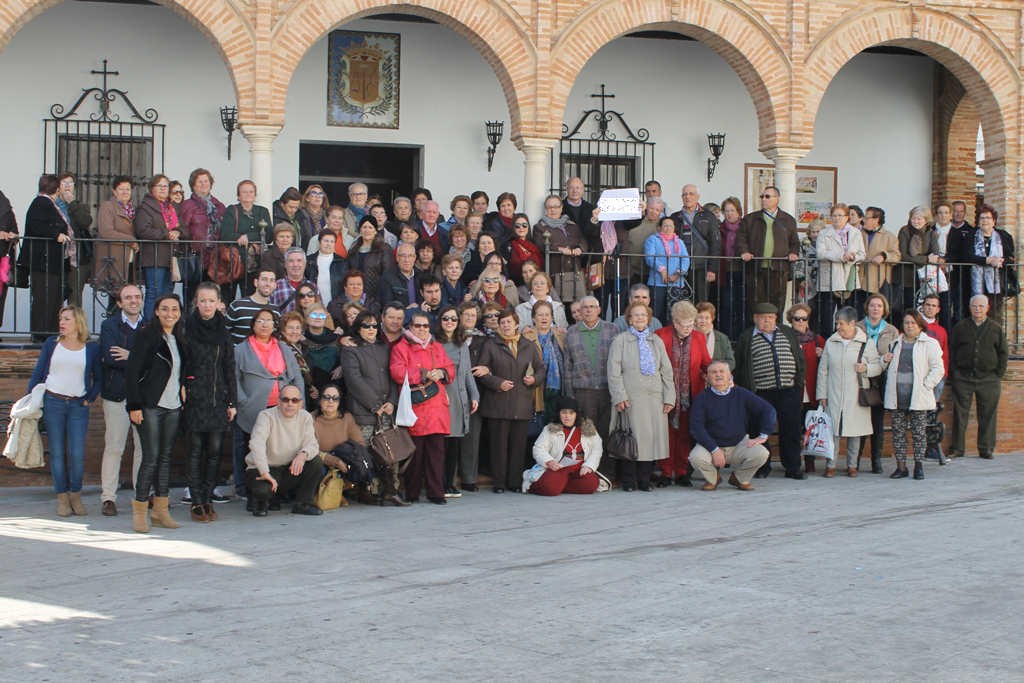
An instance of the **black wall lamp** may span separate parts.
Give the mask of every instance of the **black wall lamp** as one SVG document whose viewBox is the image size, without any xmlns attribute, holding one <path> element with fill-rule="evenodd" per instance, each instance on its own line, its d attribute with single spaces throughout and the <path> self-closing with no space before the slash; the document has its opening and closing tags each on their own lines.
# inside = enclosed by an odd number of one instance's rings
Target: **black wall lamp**
<svg viewBox="0 0 1024 683">
<path fill-rule="evenodd" d="M 724 151 L 726 133 L 710 133 L 707 135 L 709 148 L 712 156 L 707 159 L 707 180 L 710 181 L 714 174 L 721 156 Z"/>
<path fill-rule="evenodd" d="M 233 133 L 238 127 L 238 114 L 237 107 L 231 106 L 222 106 L 220 110 L 221 123 L 228 135 L 227 142 L 227 159 L 231 160 L 231 150 Z"/>
<path fill-rule="evenodd" d="M 488 161 L 488 171 L 491 171 L 493 160 L 497 147 L 501 140 L 503 133 L 504 121 L 486 121 L 485 124 L 487 139 L 491 146 L 487 149 Z"/>
</svg>

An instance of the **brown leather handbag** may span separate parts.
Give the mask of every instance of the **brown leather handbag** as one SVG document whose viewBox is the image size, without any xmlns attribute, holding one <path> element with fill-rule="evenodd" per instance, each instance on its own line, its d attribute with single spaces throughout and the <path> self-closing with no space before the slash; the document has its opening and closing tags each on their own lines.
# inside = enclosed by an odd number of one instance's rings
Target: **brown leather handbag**
<svg viewBox="0 0 1024 683">
<path fill-rule="evenodd" d="M 413 454 L 415 447 L 411 437 L 406 429 L 402 427 L 394 426 L 384 429 L 380 416 L 378 416 L 376 430 L 369 440 L 369 448 L 374 455 L 378 465 L 385 468 L 400 464 L 409 459 Z"/>
<path fill-rule="evenodd" d="M 859 386 L 858 393 L 858 405 L 865 407 L 871 407 L 882 406 L 883 402 L 880 377 L 868 378 L 868 387 Z M 857 364 L 861 363 L 866 345 L 866 343 L 862 343 L 862 347 L 857 358 Z M 860 382 L 859 376 L 857 381 Z"/>
</svg>

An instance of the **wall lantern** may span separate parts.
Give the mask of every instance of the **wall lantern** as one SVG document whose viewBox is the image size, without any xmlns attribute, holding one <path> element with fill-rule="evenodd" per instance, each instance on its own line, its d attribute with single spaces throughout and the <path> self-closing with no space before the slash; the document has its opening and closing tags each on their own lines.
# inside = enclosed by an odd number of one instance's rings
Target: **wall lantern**
<svg viewBox="0 0 1024 683">
<path fill-rule="evenodd" d="M 709 148 L 712 156 L 707 159 L 707 180 L 710 181 L 714 174 L 720 158 L 724 151 L 726 133 L 710 133 L 707 135 Z"/>
<path fill-rule="evenodd" d="M 502 138 L 503 133 L 504 121 L 486 121 L 485 124 L 487 139 L 491 146 L 487 149 L 488 163 L 487 165 L 489 173 L 491 170 L 494 156 L 496 149 Z"/>
<path fill-rule="evenodd" d="M 231 150 L 233 133 L 238 127 L 238 114 L 237 107 L 231 106 L 224 106 L 220 108 L 220 115 L 222 126 L 228 135 L 227 142 L 227 159 L 231 160 Z"/>
</svg>

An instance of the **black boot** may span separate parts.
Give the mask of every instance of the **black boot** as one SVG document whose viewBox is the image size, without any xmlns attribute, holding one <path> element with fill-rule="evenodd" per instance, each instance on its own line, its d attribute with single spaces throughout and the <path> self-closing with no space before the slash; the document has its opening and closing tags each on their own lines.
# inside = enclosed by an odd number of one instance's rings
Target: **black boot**
<svg viewBox="0 0 1024 683">
<path fill-rule="evenodd" d="M 815 473 L 815 464 L 813 456 L 804 456 L 805 468 L 805 472 L 810 473 Z"/>
<path fill-rule="evenodd" d="M 876 474 L 882 474 L 883 470 L 881 462 L 881 457 L 878 455 L 871 455 L 871 473 Z"/>
<path fill-rule="evenodd" d="M 890 476 L 891 479 L 905 478 L 909 476 L 909 472 L 908 471 L 905 464 L 902 467 L 898 465 L 894 472 Z"/>
<path fill-rule="evenodd" d="M 913 479 L 918 480 L 923 480 L 924 478 L 923 462 L 919 461 L 915 461 Z"/>
</svg>

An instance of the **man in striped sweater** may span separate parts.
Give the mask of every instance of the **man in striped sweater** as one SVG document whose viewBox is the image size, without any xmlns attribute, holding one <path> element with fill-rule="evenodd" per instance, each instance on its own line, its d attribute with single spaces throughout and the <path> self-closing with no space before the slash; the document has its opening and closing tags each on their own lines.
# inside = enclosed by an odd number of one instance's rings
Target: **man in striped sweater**
<svg viewBox="0 0 1024 683">
<path fill-rule="evenodd" d="M 779 454 L 787 478 L 801 480 L 805 478 L 800 455 L 803 428 L 801 410 L 806 371 L 804 356 L 796 334 L 791 328 L 777 324 L 779 310 L 773 303 L 760 303 L 754 306 L 754 326 L 742 333 L 736 347 L 736 382 L 770 403 L 777 411 Z M 767 478 L 771 468 L 769 459 L 757 472 L 756 477 Z"/>
</svg>

